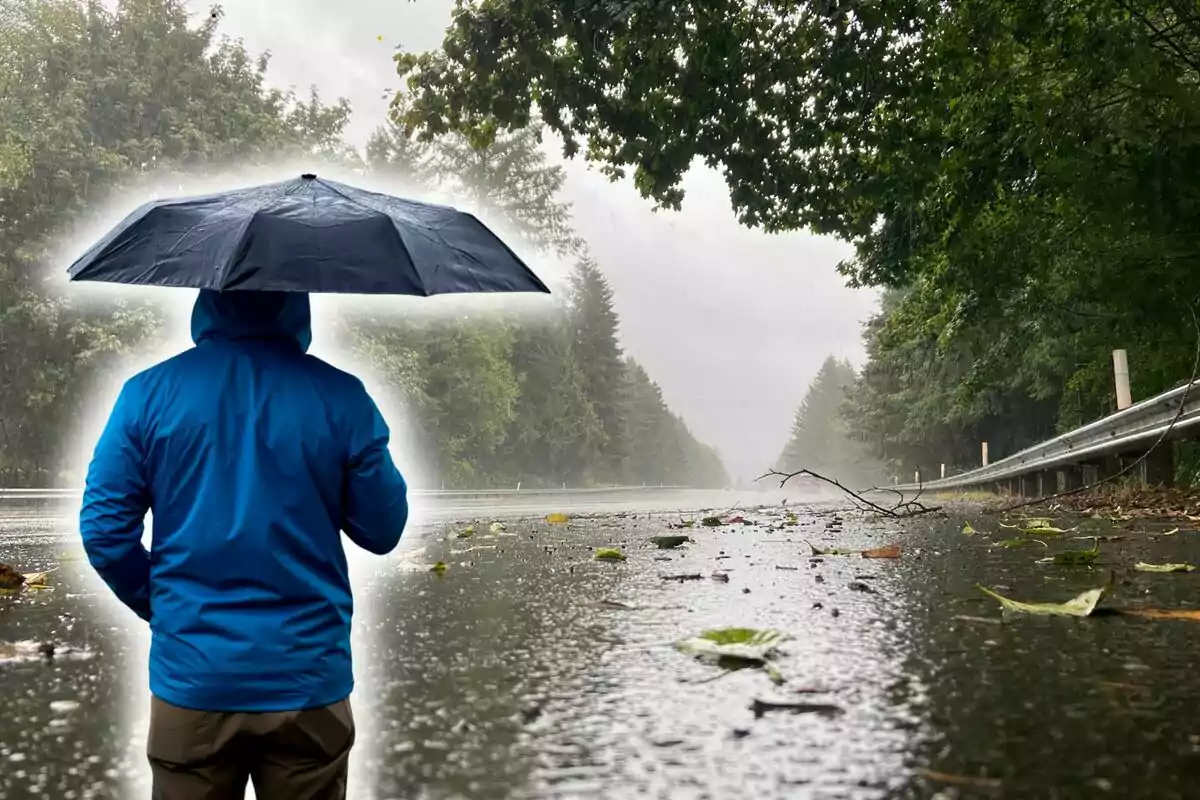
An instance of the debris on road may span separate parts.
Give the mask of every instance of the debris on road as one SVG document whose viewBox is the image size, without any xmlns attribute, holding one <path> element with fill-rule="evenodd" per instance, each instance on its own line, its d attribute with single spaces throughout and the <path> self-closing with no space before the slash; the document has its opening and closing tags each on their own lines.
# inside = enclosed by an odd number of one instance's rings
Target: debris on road
<svg viewBox="0 0 1200 800">
<path fill-rule="evenodd" d="M 704 576 L 698 572 L 693 574 L 669 575 L 660 576 L 662 580 L 669 581 L 683 582 L 690 581 L 696 581 L 703 580 Z"/>
<path fill-rule="evenodd" d="M 1088 550 L 1064 550 L 1043 559 L 1039 559 L 1037 563 L 1050 563 L 1060 566 L 1071 566 L 1088 565 L 1095 562 L 1099 554 L 1099 539 L 1097 538 L 1092 549 Z"/>
<path fill-rule="evenodd" d="M 660 549 L 671 549 L 679 547 L 685 543 L 694 541 L 691 537 L 683 535 L 667 535 L 651 537 L 649 541 Z"/>
<path fill-rule="evenodd" d="M 51 588 L 48 583 L 48 576 L 54 569 L 32 573 L 21 573 L 10 565 L 0 562 L 0 595 L 15 594 L 25 590 L 42 590 Z"/>
<path fill-rule="evenodd" d="M 764 668 L 775 683 L 783 683 L 782 676 L 770 661 L 771 657 L 777 652 L 779 645 L 789 638 L 785 633 L 771 629 L 735 628 L 705 630 L 697 636 L 676 642 L 676 648 L 705 662 L 733 670 L 749 667 Z"/>
<path fill-rule="evenodd" d="M 783 711 L 797 714 L 804 713 L 812 713 L 827 717 L 840 715 L 845 712 L 842 707 L 827 703 L 814 703 L 779 701 L 764 700 L 755 698 L 750 707 L 756 719 L 760 719 L 767 713 L 775 711 Z"/>
<path fill-rule="evenodd" d="M 1153 573 L 1183 573 L 1195 571 L 1196 567 L 1190 564 L 1182 563 L 1152 564 L 1143 562 L 1139 562 L 1134 565 L 1134 571 Z"/>
<path fill-rule="evenodd" d="M 1038 615 L 1050 615 L 1084 617 L 1090 616 L 1100 601 L 1112 586 L 1115 577 L 1111 572 L 1109 582 L 1104 586 L 1089 590 L 1064 603 L 1027 603 L 1013 600 L 1003 596 L 977 583 L 977 588 L 989 596 L 999 601 L 1005 611 Z"/>
<path fill-rule="evenodd" d="M 623 561 L 627 560 L 627 556 L 618 548 L 596 548 L 594 556 L 594 560 L 607 561 Z"/>
<path fill-rule="evenodd" d="M 886 546 L 862 551 L 861 554 L 863 558 L 874 559 L 895 559 L 901 557 L 902 547 L 898 543 Z"/>
</svg>

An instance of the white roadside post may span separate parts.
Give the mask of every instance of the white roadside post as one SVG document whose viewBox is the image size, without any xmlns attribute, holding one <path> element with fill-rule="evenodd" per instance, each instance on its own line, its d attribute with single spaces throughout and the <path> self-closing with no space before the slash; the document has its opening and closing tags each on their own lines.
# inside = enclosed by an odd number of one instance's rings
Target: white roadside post
<svg viewBox="0 0 1200 800">
<path fill-rule="evenodd" d="M 1117 407 L 1118 411 L 1128 408 L 1132 403 L 1129 376 L 1129 372 L 1127 351 L 1123 349 L 1117 349 L 1112 352 L 1116 395 Z"/>
</svg>

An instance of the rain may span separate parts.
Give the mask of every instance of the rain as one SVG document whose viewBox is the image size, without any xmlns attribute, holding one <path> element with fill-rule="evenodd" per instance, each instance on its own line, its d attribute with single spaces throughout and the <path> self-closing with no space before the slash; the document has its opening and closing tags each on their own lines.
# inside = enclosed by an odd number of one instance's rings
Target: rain
<svg viewBox="0 0 1200 800">
<path fill-rule="evenodd" d="M 534 12 L 517 2 L 226 2 L 215 8 L 190 0 L 0 0 L 0 697 L 0 798 L 150 798 L 151 629 L 105 585 L 82 490 L 102 431 L 127 380 L 194 345 L 196 289 L 284 288 L 306 292 L 294 263 L 353 264 L 343 288 L 311 289 L 312 355 L 358 377 L 390 428 L 390 455 L 408 485 L 407 524 L 397 547 L 378 557 L 342 535 L 353 602 L 353 740 L 346 797 L 354 799 L 1190 797 L 1197 754 L 1200 486 L 1200 323 L 1194 167 L 1200 157 L 1200 22 L 1185 3 L 1088 0 L 1081 18 L 989 0 L 868 10 L 851 4 L 580 2 Z M 412 269 L 384 284 L 363 265 L 387 251 Z M 304 238 L 271 241 L 273 218 L 303 221 Z M 142 539 L 152 564 L 169 552 L 155 537 L 153 500 Z M 263 584 L 292 555 L 281 552 L 246 583 Z M 262 492 L 243 508 L 293 507 Z"/>
</svg>

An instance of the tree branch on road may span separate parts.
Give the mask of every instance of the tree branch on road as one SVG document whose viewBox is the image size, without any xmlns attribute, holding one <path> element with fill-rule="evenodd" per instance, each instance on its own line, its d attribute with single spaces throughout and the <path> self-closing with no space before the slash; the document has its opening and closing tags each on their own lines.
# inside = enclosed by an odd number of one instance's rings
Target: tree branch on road
<svg viewBox="0 0 1200 800">
<path fill-rule="evenodd" d="M 833 486 L 842 492 L 861 510 L 873 512 L 889 518 L 907 518 L 940 511 L 942 506 L 926 506 L 919 501 L 920 491 L 912 500 L 906 500 L 903 494 L 894 490 L 888 490 L 875 487 L 860 493 L 849 488 L 837 480 L 807 469 L 787 473 L 772 469 L 758 478 L 756 482 L 769 477 L 781 477 L 780 488 L 794 478 L 807 476 L 821 481 Z M 864 494 L 871 491 L 892 491 L 899 496 L 898 502 L 889 508 L 867 499 Z"/>
</svg>

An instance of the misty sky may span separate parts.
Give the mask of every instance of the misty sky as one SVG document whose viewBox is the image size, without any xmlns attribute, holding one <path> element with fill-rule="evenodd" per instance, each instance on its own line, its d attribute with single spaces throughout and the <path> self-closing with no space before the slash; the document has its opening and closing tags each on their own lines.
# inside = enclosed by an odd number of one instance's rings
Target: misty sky
<svg viewBox="0 0 1200 800">
<path fill-rule="evenodd" d="M 768 235 L 740 227 L 732 215 L 724 182 L 716 172 L 698 169 L 686 179 L 687 196 L 682 212 L 656 212 L 627 184 L 614 184 L 579 161 L 568 163 L 568 197 L 575 205 L 576 223 L 613 286 L 625 349 L 642 363 L 662 388 L 666 400 L 701 439 L 718 447 L 733 477 L 753 478 L 766 469 L 784 445 L 793 411 L 824 358 L 832 354 L 862 363 L 861 324 L 874 308 L 875 293 L 848 289 L 833 267 L 849 250 L 838 242 L 805 234 Z M 394 44 L 420 50 L 437 48 L 450 13 L 451 0 L 291 0 L 283 4 L 258 0 L 223 0 L 225 34 L 242 39 L 252 52 L 271 51 L 271 83 L 301 89 L 316 84 L 326 98 L 348 97 L 355 111 L 349 137 L 360 144 L 384 120 L 389 92 L 400 85 L 390 60 Z M 190 0 L 195 13 L 207 13 L 209 3 Z"/>
</svg>

